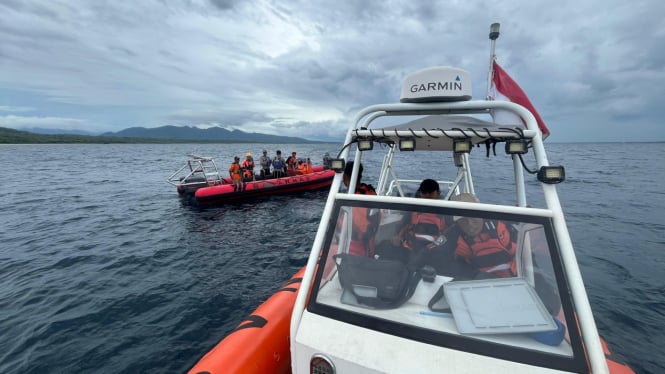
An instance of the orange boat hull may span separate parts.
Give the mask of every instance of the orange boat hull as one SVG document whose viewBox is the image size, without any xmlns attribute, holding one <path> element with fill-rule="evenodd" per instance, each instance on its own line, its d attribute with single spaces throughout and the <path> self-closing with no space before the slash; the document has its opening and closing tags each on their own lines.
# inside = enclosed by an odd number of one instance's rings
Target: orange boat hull
<svg viewBox="0 0 665 374">
<path fill-rule="evenodd" d="M 201 359 L 188 373 L 193 374 L 264 373 L 291 373 L 289 344 L 290 328 L 290 320 L 296 296 L 306 267 L 304 267 L 260 306 Z"/>
</svg>

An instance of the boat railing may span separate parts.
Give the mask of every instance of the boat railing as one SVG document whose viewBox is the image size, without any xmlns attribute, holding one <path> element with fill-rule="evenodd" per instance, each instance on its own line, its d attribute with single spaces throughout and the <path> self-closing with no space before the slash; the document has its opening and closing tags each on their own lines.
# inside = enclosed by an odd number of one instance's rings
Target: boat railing
<svg viewBox="0 0 665 374">
<path fill-rule="evenodd" d="M 386 196 L 416 197 L 419 186 L 422 180 L 406 179 L 394 179 L 389 184 L 386 192 Z M 458 184 L 454 181 L 441 180 L 437 180 L 443 196 L 448 196 L 451 190 L 455 190 Z"/>
<path fill-rule="evenodd" d="M 212 158 L 190 155 L 191 159 L 187 161 L 184 165 L 170 176 L 167 180 L 168 183 L 175 185 L 180 185 L 185 186 L 197 184 L 204 182 L 210 184 L 216 183 L 222 180 L 219 170 Z"/>
</svg>

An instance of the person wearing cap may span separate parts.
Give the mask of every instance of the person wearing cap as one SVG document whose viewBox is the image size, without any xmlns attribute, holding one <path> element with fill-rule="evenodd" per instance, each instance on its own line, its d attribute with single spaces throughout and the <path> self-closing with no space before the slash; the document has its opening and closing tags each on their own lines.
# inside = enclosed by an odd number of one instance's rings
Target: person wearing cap
<svg viewBox="0 0 665 374">
<path fill-rule="evenodd" d="M 263 149 L 262 152 L 262 156 L 260 156 L 260 161 L 259 159 L 261 169 L 260 172 L 260 177 L 265 178 L 270 177 L 271 173 L 270 169 L 272 162 L 271 158 L 267 155 L 267 150 Z"/>
<path fill-rule="evenodd" d="M 254 170 L 255 164 L 253 160 L 252 155 L 251 153 L 246 153 L 246 158 L 243 162 L 242 164 L 243 172 L 243 176 L 245 180 L 249 180 L 253 179 L 254 175 Z"/>
<path fill-rule="evenodd" d="M 491 220 L 478 217 L 454 217 L 455 224 L 460 230 L 455 251 L 455 257 L 462 259 L 468 264 L 473 266 L 480 273 L 479 277 L 510 277 L 516 274 L 515 254 L 516 250 L 516 236 L 514 228 L 509 224 L 499 220 Z M 475 195 L 468 193 L 463 193 L 455 196 L 452 200 L 473 203 L 480 203 L 479 199 Z"/>
<path fill-rule="evenodd" d="M 286 164 L 284 159 L 282 156 L 281 150 L 277 150 L 276 155 L 272 161 L 273 171 L 273 175 L 275 178 L 279 178 L 285 176 L 286 174 Z"/>
<path fill-rule="evenodd" d="M 242 190 L 243 184 L 242 180 L 240 163 L 239 162 L 240 158 L 235 155 L 234 160 L 230 166 L 229 171 L 233 186 L 234 191 L 238 191 Z"/>
<path fill-rule="evenodd" d="M 291 156 L 288 157 L 286 162 L 288 171 L 294 172 L 297 168 L 297 158 L 296 156 L 297 152 L 293 150 Z"/>
</svg>

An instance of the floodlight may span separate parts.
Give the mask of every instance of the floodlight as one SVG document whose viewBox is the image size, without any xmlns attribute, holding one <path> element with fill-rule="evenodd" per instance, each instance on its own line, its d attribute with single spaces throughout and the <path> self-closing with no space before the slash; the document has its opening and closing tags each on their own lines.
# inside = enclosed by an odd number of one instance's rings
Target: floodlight
<svg viewBox="0 0 665 374">
<path fill-rule="evenodd" d="M 399 147 L 400 151 L 414 151 L 415 149 L 416 143 L 415 138 L 411 137 L 407 138 L 400 138 L 399 143 Z"/>
<path fill-rule="evenodd" d="M 361 151 L 369 151 L 373 149 L 373 141 L 370 137 L 365 139 L 358 139 L 358 150 Z"/>
<path fill-rule="evenodd" d="M 453 151 L 456 153 L 470 153 L 472 147 L 472 143 L 470 139 L 454 139 L 453 142 Z"/>
<path fill-rule="evenodd" d="M 519 140 L 510 140 L 506 141 L 505 148 L 506 155 L 507 154 L 526 154 L 528 151 L 528 145 L 526 140 L 525 139 L 521 139 Z"/>
<path fill-rule="evenodd" d="M 344 171 L 345 167 L 345 160 L 341 158 L 339 159 L 332 159 L 330 162 L 330 168 L 336 172 L 336 173 L 340 173 Z"/>
<path fill-rule="evenodd" d="M 565 171 L 563 166 L 544 166 L 539 169 L 537 176 L 537 179 L 542 182 L 548 184 L 556 184 L 561 182 L 565 180 Z"/>
</svg>

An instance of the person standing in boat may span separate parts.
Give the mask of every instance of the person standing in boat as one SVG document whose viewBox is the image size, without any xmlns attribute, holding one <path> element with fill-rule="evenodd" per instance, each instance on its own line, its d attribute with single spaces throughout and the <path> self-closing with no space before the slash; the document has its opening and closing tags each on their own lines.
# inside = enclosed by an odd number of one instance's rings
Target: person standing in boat
<svg viewBox="0 0 665 374">
<path fill-rule="evenodd" d="M 262 155 L 259 160 L 261 169 L 260 174 L 261 178 L 267 178 L 269 177 L 271 172 L 270 169 L 272 162 L 271 158 L 267 155 L 267 150 L 263 149 L 262 151 Z"/>
<path fill-rule="evenodd" d="M 293 150 L 291 156 L 288 157 L 286 161 L 287 167 L 287 173 L 290 172 L 295 172 L 297 168 L 297 156 L 296 158 L 297 152 Z"/>
<path fill-rule="evenodd" d="M 371 209 L 360 207 L 355 207 L 351 209 L 352 219 L 352 229 L 351 240 L 349 246 L 349 254 L 360 256 L 374 257 L 374 239 L 376 231 L 378 228 L 379 218 L 379 214 L 372 214 Z M 359 164 L 358 179 L 354 194 L 377 195 L 373 186 L 361 182 L 363 169 L 362 164 Z M 355 163 L 351 161 L 346 164 L 343 176 L 343 182 L 349 190 L 352 171 Z"/>
<path fill-rule="evenodd" d="M 329 153 L 327 152 L 326 152 L 323 157 L 323 164 L 324 170 L 327 170 L 331 168 L 331 164 L 332 158 L 331 158 Z"/>
<path fill-rule="evenodd" d="M 235 155 L 234 160 L 230 166 L 229 171 L 230 176 L 233 184 L 234 191 L 238 191 L 242 190 L 243 186 L 241 171 L 240 162 L 240 158 Z"/>
<path fill-rule="evenodd" d="M 251 153 L 246 153 L 246 158 L 243 162 L 242 164 L 243 172 L 243 176 L 246 181 L 248 180 L 252 180 L 254 177 L 254 170 L 255 164 L 253 160 L 252 155 Z"/>
<path fill-rule="evenodd" d="M 277 150 L 276 152 L 276 156 L 274 158 L 272 162 L 273 170 L 273 175 L 275 178 L 279 178 L 285 176 L 286 174 L 286 164 L 284 158 L 282 157 L 281 150 Z"/>
<path fill-rule="evenodd" d="M 362 162 L 359 166 L 358 176 L 356 186 L 354 190 L 356 194 L 363 194 L 376 195 L 376 192 L 373 186 L 361 182 L 363 170 Z M 354 163 L 352 160 L 345 164 L 345 169 L 343 175 L 343 182 L 345 186 L 349 189 L 352 171 L 353 171 Z"/>
</svg>

